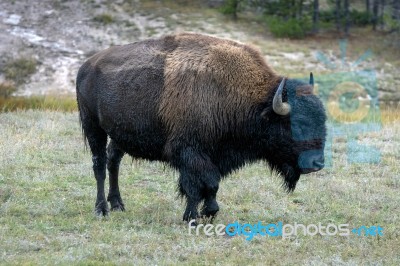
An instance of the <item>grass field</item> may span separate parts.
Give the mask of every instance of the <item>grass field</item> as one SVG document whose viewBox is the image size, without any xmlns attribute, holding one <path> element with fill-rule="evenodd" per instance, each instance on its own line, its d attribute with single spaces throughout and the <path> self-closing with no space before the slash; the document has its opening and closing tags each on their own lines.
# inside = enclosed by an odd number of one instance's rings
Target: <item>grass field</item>
<svg viewBox="0 0 400 266">
<path fill-rule="evenodd" d="M 211 264 L 236 265 L 298 264 L 311 265 L 338 265 L 349 264 L 400 265 L 400 235 L 398 231 L 400 223 L 400 165 L 400 122 L 385 122 L 381 131 L 360 136 L 360 141 L 377 147 L 382 154 L 381 162 L 377 164 L 349 164 L 346 158 L 346 139 L 336 139 L 333 144 L 333 167 L 322 171 L 301 177 L 297 188 L 293 194 L 286 194 L 281 187 L 281 180 L 261 163 L 248 166 L 223 181 L 218 195 L 221 209 L 213 224 L 227 224 L 237 221 L 254 224 L 260 221 L 265 224 L 278 222 L 312 224 L 348 224 L 352 227 L 379 225 L 384 229 L 383 236 L 305 236 L 301 234 L 287 239 L 257 236 L 249 242 L 243 236 L 197 236 L 188 234 L 188 226 L 181 221 L 184 205 L 175 192 L 177 173 L 161 164 L 132 160 L 128 157 L 124 157 L 121 170 L 121 188 L 127 211 L 112 213 L 108 218 L 100 219 L 94 217 L 95 182 L 92 172 L 90 153 L 84 151 L 77 113 L 66 113 L 50 111 L 20 111 L 0 114 L 0 264 L 66 264 L 95 265 L 99 264 L 172 265 L 178 264 L 195 265 Z"/>
</svg>

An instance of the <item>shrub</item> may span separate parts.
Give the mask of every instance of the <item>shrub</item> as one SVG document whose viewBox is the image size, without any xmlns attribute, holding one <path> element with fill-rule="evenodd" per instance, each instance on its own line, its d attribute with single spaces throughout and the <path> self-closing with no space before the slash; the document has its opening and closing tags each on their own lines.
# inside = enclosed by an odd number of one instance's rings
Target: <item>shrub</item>
<svg viewBox="0 0 400 266">
<path fill-rule="evenodd" d="M 387 25 L 388 29 L 393 32 L 395 31 L 399 31 L 400 29 L 400 20 L 393 19 L 393 17 L 387 14 L 385 14 L 383 20 L 384 20 L 384 24 Z"/>
<path fill-rule="evenodd" d="M 283 17 L 289 17 L 299 13 L 299 6 L 297 5 L 293 5 L 292 1 L 285 0 L 287 1 L 266 1 L 264 4 L 264 11 L 266 15 L 276 16 Z"/>
<path fill-rule="evenodd" d="M 276 37 L 280 37 L 280 38 L 284 37 L 296 39 L 304 38 L 307 32 L 311 31 L 311 21 L 307 17 L 299 19 L 291 18 L 286 20 L 282 18 L 276 17 L 268 17 L 267 20 L 268 26 L 272 34 Z"/>
<path fill-rule="evenodd" d="M 113 22 L 114 21 L 113 17 L 109 14 L 104 13 L 99 15 L 98 15 L 93 18 L 94 21 L 107 25 L 105 24 L 109 24 Z"/>
<path fill-rule="evenodd" d="M 226 0 L 223 5 L 219 8 L 219 11 L 223 14 L 228 15 L 232 15 L 234 19 L 235 18 L 236 18 L 238 10 L 239 4 L 240 4 L 240 0 Z"/>
<path fill-rule="evenodd" d="M 4 83 L 0 83 L 0 97 L 7 98 L 9 98 L 16 90 L 15 84 L 13 82 L 7 81 L 2 82 Z"/>
<path fill-rule="evenodd" d="M 372 20 L 372 14 L 368 12 L 365 11 L 351 10 L 349 15 L 350 17 L 350 21 L 352 25 L 359 26 L 365 26 L 371 24 Z M 336 15 L 335 10 L 331 9 L 332 10 L 320 10 L 319 15 L 320 21 L 323 22 L 334 23 L 336 19 Z M 342 13 L 340 19 L 342 24 L 345 22 L 344 14 Z"/>
<path fill-rule="evenodd" d="M 9 62 L 5 65 L 4 70 L 5 77 L 6 79 L 14 81 L 17 85 L 21 84 L 31 75 L 36 72 L 36 67 L 37 63 L 35 59 L 31 58 L 27 59 L 28 58 L 21 58 L 13 61 Z"/>
<path fill-rule="evenodd" d="M 365 11 L 361 11 L 353 10 L 350 13 L 350 19 L 353 25 L 361 26 L 365 26 L 371 24 L 372 20 L 373 17 L 371 13 Z"/>
<path fill-rule="evenodd" d="M 333 10 L 320 10 L 319 13 L 319 18 L 321 22 L 335 22 L 336 16 L 335 11 Z"/>
</svg>

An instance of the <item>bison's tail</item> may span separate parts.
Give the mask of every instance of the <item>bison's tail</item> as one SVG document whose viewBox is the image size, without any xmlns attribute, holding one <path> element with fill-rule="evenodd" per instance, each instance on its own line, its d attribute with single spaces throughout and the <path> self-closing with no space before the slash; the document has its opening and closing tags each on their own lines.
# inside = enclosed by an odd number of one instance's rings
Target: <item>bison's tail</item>
<svg viewBox="0 0 400 266">
<path fill-rule="evenodd" d="M 78 84 L 77 86 L 76 92 L 78 109 L 79 117 L 79 122 L 81 130 L 85 150 L 89 149 L 88 148 L 88 143 L 87 136 L 83 127 L 83 120 L 84 112 L 85 107 L 84 106 L 82 94 L 81 96 L 78 89 Z"/>
<path fill-rule="evenodd" d="M 82 66 L 79 70 L 77 75 L 76 82 L 76 96 L 79 115 L 79 121 L 83 139 L 85 150 L 87 150 L 88 146 L 88 141 L 87 136 L 85 132 L 83 122 L 84 124 L 84 118 L 88 111 L 89 111 L 87 107 L 86 106 L 85 100 L 81 92 L 84 86 L 86 73 L 84 66 Z"/>
</svg>

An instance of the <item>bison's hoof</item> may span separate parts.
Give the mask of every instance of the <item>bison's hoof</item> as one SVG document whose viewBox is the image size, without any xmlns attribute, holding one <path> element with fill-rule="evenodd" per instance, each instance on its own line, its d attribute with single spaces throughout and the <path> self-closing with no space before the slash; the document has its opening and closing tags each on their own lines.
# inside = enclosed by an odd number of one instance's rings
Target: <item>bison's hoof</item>
<svg viewBox="0 0 400 266">
<path fill-rule="evenodd" d="M 199 218 L 198 215 L 197 211 L 190 211 L 186 210 L 183 216 L 183 221 L 190 222 L 191 220 Z"/>
<path fill-rule="evenodd" d="M 202 209 L 201 215 L 202 217 L 209 218 L 214 218 L 217 214 L 219 210 L 219 209 L 212 210 L 204 209 L 203 211 Z"/>
<path fill-rule="evenodd" d="M 123 203 L 119 203 L 115 204 L 111 204 L 111 211 L 125 211 L 125 208 Z"/>
<path fill-rule="evenodd" d="M 99 201 L 101 202 L 96 202 L 95 209 L 95 215 L 98 217 L 108 216 L 109 212 L 108 206 L 106 201 Z"/>
<path fill-rule="evenodd" d="M 210 218 L 214 218 L 219 210 L 219 207 L 216 201 L 210 203 L 209 204 L 204 206 L 201 212 L 201 216 L 203 217 Z"/>
<path fill-rule="evenodd" d="M 107 199 L 110 203 L 111 207 L 111 211 L 125 211 L 125 209 L 124 204 L 120 195 L 112 195 L 114 196 L 109 195 Z"/>
</svg>

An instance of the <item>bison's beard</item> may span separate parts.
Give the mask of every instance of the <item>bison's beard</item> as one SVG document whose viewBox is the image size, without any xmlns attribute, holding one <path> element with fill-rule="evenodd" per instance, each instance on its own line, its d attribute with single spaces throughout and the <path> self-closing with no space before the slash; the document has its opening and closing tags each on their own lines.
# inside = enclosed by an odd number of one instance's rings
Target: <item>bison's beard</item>
<svg viewBox="0 0 400 266">
<path fill-rule="evenodd" d="M 287 191 L 290 192 L 294 191 L 295 188 L 300 176 L 300 170 L 293 167 L 285 163 L 286 164 L 283 164 L 280 170 L 281 170 L 281 174 L 283 175 L 284 179 L 284 186 Z"/>
</svg>

